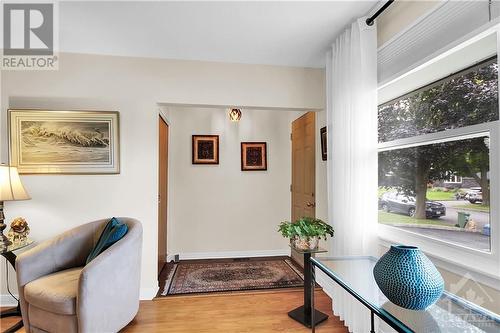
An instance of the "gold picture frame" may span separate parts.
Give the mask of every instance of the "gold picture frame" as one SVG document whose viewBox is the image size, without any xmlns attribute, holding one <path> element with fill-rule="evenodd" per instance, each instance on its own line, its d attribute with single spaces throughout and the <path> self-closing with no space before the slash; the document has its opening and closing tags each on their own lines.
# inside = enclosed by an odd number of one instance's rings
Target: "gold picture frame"
<svg viewBox="0 0 500 333">
<path fill-rule="evenodd" d="M 76 111 L 21 109 L 9 109 L 8 113 L 9 139 L 9 151 L 10 163 L 18 167 L 19 174 L 120 174 L 119 133 L 119 113 L 115 111 Z"/>
<path fill-rule="evenodd" d="M 241 142 L 241 171 L 267 171 L 267 142 Z"/>
<path fill-rule="evenodd" d="M 208 164 L 219 165 L 219 135 L 192 135 L 192 164 Z"/>
</svg>

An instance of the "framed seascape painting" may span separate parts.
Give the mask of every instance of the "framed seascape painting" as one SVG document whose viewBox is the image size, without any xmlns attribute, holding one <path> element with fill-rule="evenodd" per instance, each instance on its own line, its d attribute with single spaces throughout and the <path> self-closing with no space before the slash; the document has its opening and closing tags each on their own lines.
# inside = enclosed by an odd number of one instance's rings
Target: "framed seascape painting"
<svg viewBox="0 0 500 333">
<path fill-rule="evenodd" d="M 241 171 L 263 171 L 267 170 L 267 146 L 266 142 L 241 142 Z"/>
<path fill-rule="evenodd" d="M 219 164 L 219 135 L 192 135 L 192 164 Z"/>
<path fill-rule="evenodd" d="M 11 164 L 16 165 L 20 173 L 29 174 L 116 174 L 120 172 L 119 149 L 119 113 L 112 111 L 60 111 L 38 110 L 9 110 L 10 148 L 10 158 Z"/>
</svg>

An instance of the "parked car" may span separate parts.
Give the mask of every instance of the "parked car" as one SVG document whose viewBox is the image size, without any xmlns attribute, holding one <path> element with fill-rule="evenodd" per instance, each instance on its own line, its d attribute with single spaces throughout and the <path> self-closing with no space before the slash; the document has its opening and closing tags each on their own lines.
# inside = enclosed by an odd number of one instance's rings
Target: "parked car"
<svg viewBox="0 0 500 333">
<path fill-rule="evenodd" d="M 468 201 L 473 204 L 475 204 L 477 202 L 482 202 L 482 192 L 480 191 L 478 192 L 473 192 L 469 193 L 468 197 Z"/>
<path fill-rule="evenodd" d="M 464 199 L 470 201 L 472 197 L 473 202 L 474 201 L 478 201 L 474 199 L 477 193 L 480 192 L 481 192 L 481 187 L 471 187 L 466 193 L 464 197 Z M 482 194 L 481 197 L 482 199 Z"/>
<path fill-rule="evenodd" d="M 406 195 L 396 192 L 386 192 L 380 197 L 379 202 L 379 207 L 386 212 L 393 212 L 402 213 L 407 215 L 411 217 L 415 216 L 416 208 L 416 202 L 415 197 Z M 446 215 L 446 207 L 442 203 L 428 200 L 426 203 L 426 218 L 438 218 Z"/>
</svg>

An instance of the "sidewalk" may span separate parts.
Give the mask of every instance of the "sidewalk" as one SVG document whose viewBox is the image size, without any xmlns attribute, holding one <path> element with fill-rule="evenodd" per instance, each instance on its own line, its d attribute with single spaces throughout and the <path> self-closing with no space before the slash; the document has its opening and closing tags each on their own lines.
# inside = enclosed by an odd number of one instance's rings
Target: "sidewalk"
<svg viewBox="0 0 500 333">
<path fill-rule="evenodd" d="M 423 227 L 417 227 L 399 226 L 395 226 L 395 227 L 411 232 L 420 234 L 429 237 L 452 243 L 471 248 L 479 250 L 488 252 L 491 250 L 490 243 L 490 237 L 484 235 L 479 232 L 466 232 L 468 231 L 460 232 L 464 229 L 448 230 L 444 230 L 442 226 L 440 229 L 434 228 L 430 228 L 430 226 Z"/>
</svg>

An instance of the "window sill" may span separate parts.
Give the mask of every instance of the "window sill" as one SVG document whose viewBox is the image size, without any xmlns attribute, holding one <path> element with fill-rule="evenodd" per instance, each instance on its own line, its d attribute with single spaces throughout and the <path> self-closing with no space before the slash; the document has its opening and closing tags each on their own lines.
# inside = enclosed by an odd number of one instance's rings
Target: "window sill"
<svg viewBox="0 0 500 333">
<path fill-rule="evenodd" d="M 500 283 L 500 260 L 493 248 L 491 253 L 464 247 L 421 235 L 408 231 L 385 225 L 378 225 L 379 246 L 390 247 L 390 245 L 401 243 L 404 239 L 404 243 L 418 246 L 434 263 L 438 267 L 462 276 L 469 275 L 473 280 L 498 290 Z"/>
</svg>

